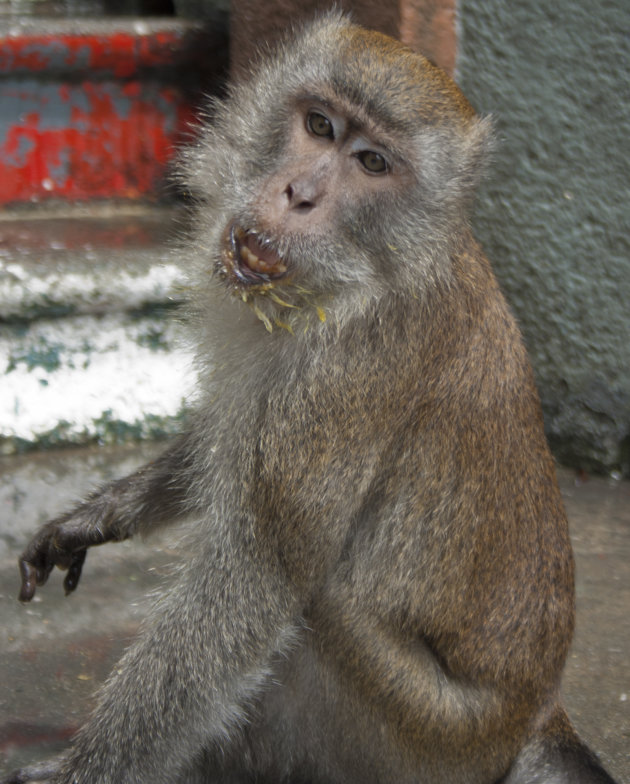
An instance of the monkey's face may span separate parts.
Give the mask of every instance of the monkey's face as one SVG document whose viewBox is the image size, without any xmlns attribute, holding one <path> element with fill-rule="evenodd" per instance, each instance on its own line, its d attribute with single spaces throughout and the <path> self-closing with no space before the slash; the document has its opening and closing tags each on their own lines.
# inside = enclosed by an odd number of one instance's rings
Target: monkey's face
<svg viewBox="0 0 630 784">
<path fill-rule="evenodd" d="M 382 209 L 412 184 L 413 177 L 407 162 L 393 150 L 388 134 L 368 119 L 360 109 L 336 98 L 307 94 L 293 101 L 288 113 L 283 149 L 270 173 L 258 180 L 247 208 L 229 222 L 223 234 L 220 270 L 230 285 L 242 291 L 268 291 L 271 287 L 296 285 L 325 289 L 329 283 L 365 279 L 370 263 L 359 266 L 350 262 L 357 256 L 357 233 L 361 233 L 364 243 L 374 226 L 370 213 Z M 372 253 L 381 234 L 380 225 L 370 246 Z"/>
<path fill-rule="evenodd" d="M 251 305 L 268 328 L 277 317 L 283 324 L 305 305 L 318 311 L 338 305 L 337 313 L 348 313 L 350 301 L 364 303 L 391 290 L 421 292 L 431 281 L 449 276 L 450 250 L 467 227 L 469 201 L 488 132 L 449 78 L 398 42 L 342 22 L 334 14 L 309 27 L 298 41 L 280 50 L 248 81 L 235 86 L 227 100 L 217 105 L 214 120 L 187 162 L 187 177 L 202 195 L 199 246 L 205 253 L 201 263 L 214 269 L 223 285 Z"/>
</svg>

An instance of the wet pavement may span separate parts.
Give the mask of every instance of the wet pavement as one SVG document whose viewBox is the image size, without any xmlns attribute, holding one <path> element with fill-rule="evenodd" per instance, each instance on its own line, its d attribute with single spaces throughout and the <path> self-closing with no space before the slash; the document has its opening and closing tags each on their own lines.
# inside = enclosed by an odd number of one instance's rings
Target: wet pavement
<svg viewBox="0 0 630 784">
<path fill-rule="evenodd" d="M 91 550 L 77 593 L 65 599 L 58 571 L 30 605 L 17 603 L 18 577 L 15 559 L 36 527 L 97 483 L 127 473 L 160 450 L 161 445 L 147 444 L 133 447 L 61 451 L 0 460 L 0 773 L 61 750 L 93 704 L 93 692 L 132 638 L 147 605 L 147 593 L 163 584 L 178 553 L 176 532 L 167 532 L 146 542 L 132 541 Z M 591 477 L 577 484 L 574 473 L 561 468 L 559 476 L 570 520 L 577 564 L 577 632 L 564 677 L 563 692 L 571 717 L 582 735 L 621 784 L 630 784 L 630 482 Z"/>
</svg>

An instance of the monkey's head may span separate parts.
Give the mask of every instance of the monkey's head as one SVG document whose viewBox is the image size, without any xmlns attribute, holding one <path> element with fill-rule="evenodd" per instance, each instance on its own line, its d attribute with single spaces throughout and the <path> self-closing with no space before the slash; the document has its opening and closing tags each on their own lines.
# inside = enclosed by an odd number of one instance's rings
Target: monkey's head
<svg viewBox="0 0 630 784">
<path fill-rule="evenodd" d="M 285 325 L 284 317 L 308 303 L 321 315 L 342 292 L 346 307 L 352 291 L 362 303 L 387 291 L 410 291 L 417 296 L 432 281 L 448 278 L 451 253 L 466 233 L 472 193 L 478 179 L 489 135 L 489 123 L 479 118 L 452 80 L 427 60 L 391 38 L 356 26 L 334 12 L 316 21 L 261 62 L 248 81 L 233 86 L 226 100 L 215 105 L 213 120 L 185 162 L 187 178 L 199 199 L 204 266 L 214 268 L 226 287 L 253 305 L 269 329 L 273 320 Z"/>
</svg>

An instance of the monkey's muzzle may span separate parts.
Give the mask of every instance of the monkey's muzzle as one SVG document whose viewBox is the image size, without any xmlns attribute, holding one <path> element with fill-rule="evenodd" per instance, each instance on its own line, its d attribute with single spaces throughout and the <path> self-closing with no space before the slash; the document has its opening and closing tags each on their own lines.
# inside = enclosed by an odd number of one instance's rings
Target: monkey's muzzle
<svg viewBox="0 0 630 784">
<path fill-rule="evenodd" d="M 284 277 L 287 271 L 287 266 L 283 260 L 273 248 L 270 241 L 253 231 L 247 231 L 236 225 L 232 225 L 227 232 L 226 245 L 222 259 L 225 270 L 235 283 L 250 286 L 254 285 L 267 284 Z"/>
</svg>

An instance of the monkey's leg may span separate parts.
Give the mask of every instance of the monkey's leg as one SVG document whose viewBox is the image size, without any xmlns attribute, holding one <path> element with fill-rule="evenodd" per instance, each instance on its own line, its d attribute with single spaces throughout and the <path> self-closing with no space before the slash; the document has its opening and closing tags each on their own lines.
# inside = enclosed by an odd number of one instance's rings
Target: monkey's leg
<svg viewBox="0 0 630 784">
<path fill-rule="evenodd" d="M 187 489 L 192 477 L 183 470 L 186 460 L 187 449 L 186 438 L 177 441 L 158 458 L 129 476 L 109 483 L 70 510 L 42 526 L 20 556 L 19 563 L 22 581 L 20 601 L 31 601 L 37 586 L 44 584 L 54 566 L 68 570 L 64 582 L 65 592 L 69 593 L 77 587 L 88 548 L 111 541 L 121 541 L 130 537 L 140 530 L 146 530 L 182 516 L 186 511 Z"/>
<path fill-rule="evenodd" d="M 558 784 L 612 784 L 616 783 L 601 766 L 597 758 L 578 737 L 564 711 L 558 708 L 551 719 L 526 745 L 516 758 L 510 772 L 501 784 Z"/>
<path fill-rule="evenodd" d="M 297 597 L 271 554 L 262 552 L 249 522 L 237 519 L 228 526 L 217 525 L 218 536 L 204 529 L 204 539 L 215 538 L 214 542 L 200 540 L 195 559 L 187 566 L 178 583 L 159 601 L 138 642 L 125 654 L 105 686 L 93 717 L 79 733 L 58 776 L 54 778 L 55 784 L 133 784 L 171 784 L 177 781 L 206 748 L 229 747 L 234 729 L 244 720 L 244 711 L 268 676 L 270 663 L 274 653 L 291 645 L 296 632 L 299 607 Z"/>
</svg>

